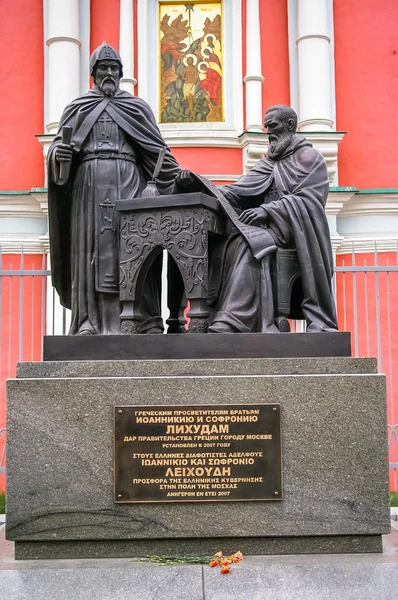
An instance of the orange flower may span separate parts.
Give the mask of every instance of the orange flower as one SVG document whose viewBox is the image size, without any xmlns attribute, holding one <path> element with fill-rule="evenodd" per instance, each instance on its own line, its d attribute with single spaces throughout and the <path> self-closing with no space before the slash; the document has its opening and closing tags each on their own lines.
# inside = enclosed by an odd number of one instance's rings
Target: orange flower
<svg viewBox="0 0 398 600">
<path fill-rule="evenodd" d="M 221 574 L 225 574 L 229 573 L 231 569 L 230 566 L 223 566 L 221 569 Z"/>
<path fill-rule="evenodd" d="M 219 552 L 215 553 L 213 559 L 209 564 L 210 567 L 220 566 L 220 570 L 221 574 L 225 574 L 230 573 L 231 569 L 230 562 L 235 564 L 242 560 L 243 560 L 243 554 L 239 551 L 232 555 L 228 556 L 224 556 L 220 550 Z"/>
</svg>

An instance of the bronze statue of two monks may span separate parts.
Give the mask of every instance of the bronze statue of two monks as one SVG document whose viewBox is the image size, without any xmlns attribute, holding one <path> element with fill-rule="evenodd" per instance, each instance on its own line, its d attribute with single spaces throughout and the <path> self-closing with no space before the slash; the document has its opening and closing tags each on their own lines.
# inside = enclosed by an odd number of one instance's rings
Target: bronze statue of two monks
<svg viewBox="0 0 398 600">
<path fill-rule="evenodd" d="M 204 178 L 180 168 L 162 137 L 151 109 L 145 101 L 119 89 L 123 68 L 119 54 L 104 42 L 92 55 L 89 66 L 95 86 L 88 93 L 70 103 L 61 117 L 59 131 L 48 153 L 48 189 L 51 263 L 53 282 L 62 304 L 72 311 L 70 335 L 120 334 L 119 263 L 120 216 L 116 208 L 116 201 L 145 197 L 149 182 L 156 179 L 155 192 L 160 195 L 202 193 L 217 199 L 226 225 L 226 232 L 215 261 L 209 263 L 210 276 L 218 277 L 217 294 L 209 302 L 208 333 L 277 332 L 281 331 L 275 296 L 278 257 L 285 251 L 294 251 L 299 273 L 300 291 L 292 301 L 292 309 L 306 321 L 308 332 L 336 331 L 337 325 L 332 289 L 333 259 L 325 208 L 328 192 L 327 167 L 322 156 L 304 137 L 296 134 L 297 115 L 289 106 L 278 105 L 267 109 L 264 122 L 269 138 L 268 154 L 235 183 L 218 189 Z M 140 333 L 164 333 L 160 304 L 162 258 L 159 254 L 146 275 L 140 310 Z M 176 282 L 176 288 L 181 297 L 181 285 Z M 162 166 L 154 178 L 157 163 Z"/>
</svg>

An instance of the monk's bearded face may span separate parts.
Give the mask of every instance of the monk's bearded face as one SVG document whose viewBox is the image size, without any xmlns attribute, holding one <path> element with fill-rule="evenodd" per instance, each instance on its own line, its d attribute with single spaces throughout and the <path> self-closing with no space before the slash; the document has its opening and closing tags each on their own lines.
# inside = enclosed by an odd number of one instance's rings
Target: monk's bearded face
<svg viewBox="0 0 398 600">
<path fill-rule="evenodd" d="M 111 96 L 115 93 L 119 86 L 120 76 L 120 66 L 117 61 L 107 60 L 103 60 L 98 63 L 95 70 L 95 75 L 94 79 L 96 87 L 100 89 L 106 96 Z"/>
<path fill-rule="evenodd" d="M 283 120 L 281 120 L 276 112 L 266 113 L 266 116 L 264 124 L 267 129 L 269 140 L 268 156 L 272 159 L 277 159 L 281 157 L 291 142 L 292 138 L 294 134 L 292 130 L 290 130 L 287 123 Z"/>
</svg>

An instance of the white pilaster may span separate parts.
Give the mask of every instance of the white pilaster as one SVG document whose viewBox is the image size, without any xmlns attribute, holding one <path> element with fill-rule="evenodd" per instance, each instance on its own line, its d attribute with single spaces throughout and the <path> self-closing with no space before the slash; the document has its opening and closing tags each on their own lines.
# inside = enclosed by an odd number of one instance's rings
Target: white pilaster
<svg viewBox="0 0 398 600">
<path fill-rule="evenodd" d="M 91 26 L 90 23 L 91 17 L 90 12 L 91 4 L 91 0 L 79 0 L 79 38 L 81 43 L 80 52 L 80 95 L 85 94 L 88 90 L 90 86 L 90 70 L 89 66 L 90 56 L 90 30 Z"/>
<path fill-rule="evenodd" d="M 134 77 L 134 31 L 133 0 L 120 0 L 120 44 L 119 51 L 123 65 L 123 77 L 120 82 L 120 88 L 134 95 L 134 87 L 137 83 L 137 81 Z"/>
<path fill-rule="evenodd" d="M 47 131 L 51 133 L 57 130 L 60 117 L 65 106 L 72 100 L 80 95 L 80 47 L 81 43 L 79 37 L 79 0 L 48 0 L 48 22 L 46 43 L 48 47 L 48 71 L 47 86 L 48 102 Z"/>
<path fill-rule="evenodd" d="M 243 80 L 246 87 L 245 91 L 246 105 L 246 131 L 263 131 L 262 91 L 262 83 L 265 79 L 262 75 L 261 62 L 261 49 L 260 28 L 259 5 L 259 0 L 247 0 L 246 9 L 246 75 Z"/>
<path fill-rule="evenodd" d="M 328 15 L 328 0 L 298 0 L 298 36 L 297 40 L 298 56 L 299 113 L 299 131 L 331 131 L 333 127 L 330 86 L 331 82 L 330 47 L 331 38 L 329 34 Z"/>
</svg>

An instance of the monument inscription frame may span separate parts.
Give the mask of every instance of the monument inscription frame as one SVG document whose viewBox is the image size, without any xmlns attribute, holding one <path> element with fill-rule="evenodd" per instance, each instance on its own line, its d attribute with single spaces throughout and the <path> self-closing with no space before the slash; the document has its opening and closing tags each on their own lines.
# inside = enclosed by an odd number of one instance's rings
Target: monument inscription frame
<svg viewBox="0 0 398 600">
<path fill-rule="evenodd" d="M 114 501 L 118 503 L 153 502 L 177 502 L 282 500 L 282 472 L 280 404 L 222 405 L 201 405 L 117 406 L 114 411 L 115 439 Z"/>
</svg>

